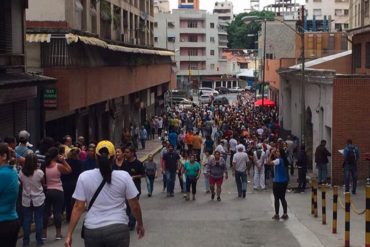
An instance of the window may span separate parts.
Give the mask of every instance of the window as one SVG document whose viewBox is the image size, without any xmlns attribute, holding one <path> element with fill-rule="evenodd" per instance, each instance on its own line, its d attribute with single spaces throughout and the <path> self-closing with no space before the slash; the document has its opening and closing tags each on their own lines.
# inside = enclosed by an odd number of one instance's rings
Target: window
<svg viewBox="0 0 370 247">
<path fill-rule="evenodd" d="M 313 0 L 313 2 L 322 2 L 322 0 Z"/>
<path fill-rule="evenodd" d="M 157 28 L 158 27 L 158 23 L 156 22 L 154 22 L 154 27 Z"/>
<path fill-rule="evenodd" d="M 343 13 L 342 9 L 335 9 L 335 16 L 342 16 L 343 14 Z"/>
<path fill-rule="evenodd" d="M 168 22 L 167 24 L 168 28 L 174 28 L 175 26 L 173 22 Z"/>
<path fill-rule="evenodd" d="M 170 42 L 175 42 L 176 38 L 175 40 L 175 37 L 167 37 L 167 41 Z"/>
<path fill-rule="evenodd" d="M 212 30 L 215 26 L 215 24 L 214 23 L 210 23 L 210 28 L 212 28 Z"/>
<path fill-rule="evenodd" d="M 273 59 L 273 54 L 271 53 L 266 53 L 266 59 Z"/>
<path fill-rule="evenodd" d="M 213 43 L 215 42 L 215 38 L 214 37 L 210 37 L 210 42 Z"/>
<path fill-rule="evenodd" d="M 210 55 L 213 56 L 215 55 L 215 51 L 214 50 L 210 50 Z"/>
<path fill-rule="evenodd" d="M 348 9 L 344 9 L 343 12 L 344 16 L 348 16 L 349 14 L 349 10 Z"/>
<path fill-rule="evenodd" d="M 364 2 L 364 13 L 365 17 L 369 17 L 369 13 L 370 15 L 369 10 L 370 12 L 369 3 L 370 1 L 368 0 Z"/>
<path fill-rule="evenodd" d="M 344 25 L 344 30 L 347 30 L 349 28 L 349 24 L 347 23 L 342 24 Z"/>
<path fill-rule="evenodd" d="M 215 69 L 215 64 L 210 64 L 210 69 L 213 70 Z"/>
<path fill-rule="evenodd" d="M 313 9 L 313 15 L 317 16 L 321 16 L 322 14 L 322 10 L 320 9 Z"/>
<path fill-rule="evenodd" d="M 353 64 L 354 68 L 361 68 L 361 44 L 354 44 L 353 47 Z"/>
<path fill-rule="evenodd" d="M 342 24 L 338 23 L 335 23 L 335 30 L 338 31 L 342 31 Z"/>
<path fill-rule="evenodd" d="M 366 45 L 366 68 L 369 69 L 370 69 L 370 42 L 367 42 Z"/>
<path fill-rule="evenodd" d="M 198 56 L 198 49 L 194 48 L 189 48 L 188 51 L 188 56 Z"/>
<path fill-rule="evenodd" d="M 196 21 L 188 21 L 188 28 L 197 28 L 198 24 L 198 22 Z"/>
<path fill-rule="evenodd" d="M 189 35 L 188 38 L 188 42 L 198 42 L 198 38 L 197 35 Z"/>
<path fill-rule="evenodd" d="M 158 37 L 154 37 L 154 42 L 158 42 Z"/>
</svg>

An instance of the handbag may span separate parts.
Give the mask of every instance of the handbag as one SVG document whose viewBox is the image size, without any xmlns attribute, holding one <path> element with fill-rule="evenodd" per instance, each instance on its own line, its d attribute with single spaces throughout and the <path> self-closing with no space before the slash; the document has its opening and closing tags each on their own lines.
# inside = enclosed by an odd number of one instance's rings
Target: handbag
<svg viewBox="0 0 370 247">
<path fill-rule="evenodd" d="M 106 182 L 104 178 L 103 180 L 95 192 L 89 204 L 87 212 L 90 210 L 94 203 L 97 197 L 104 186 Z M 81 230 L 81 238 L 84 239 L 85 235 L 85 229 L 84 222 L 83 222 Z"/>
</svg>

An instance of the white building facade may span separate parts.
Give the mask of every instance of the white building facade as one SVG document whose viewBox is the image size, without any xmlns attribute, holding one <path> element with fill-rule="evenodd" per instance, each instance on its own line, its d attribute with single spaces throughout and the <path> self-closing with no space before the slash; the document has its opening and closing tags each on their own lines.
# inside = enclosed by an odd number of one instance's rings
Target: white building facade
<svg viewBox="0 0 370 247">
<path fill-rule="evenodd" d="M 188 9 L 175 9 L 170 13 L 160 13 L 155 15 L 154 30 L 154 43 L 155 47 L 162 48 L 175 51 L 175 59 L 178 70 L 177 77 L 178 87 L 183 88 L 191 87 L 195 80 L 199 86 L 211 77 L 214 79 L 223 77 L 230 78 L 224 75 L 227 75 L 228 62 L 226 58 L 222 56 L 222 50 L 227 47 L 227 34 L 225 30 L 219 28 L 219 19 L 218 15 L 208 13 L 204 10 Z M 226 84 L 229 87 L 233 87 L 238 86 L 238 82 L 229 80 Z M 225 40 L 219 40 L 220 33 L 226 35 Z M 216 88 L 216 81 L 206 85 Z"/>
<path fill-rule="evenodd" d="M 316 21 L 322 21 L 326 18 L 331 22 L 330 31 L 339 31 L 348 29 L 349 25 L 349 14 L 350 0 L 306 0 L 306 3 L 305 7 L 307 11 L 307 20 L 311 20 L 316 19 Z"/>
</svg>

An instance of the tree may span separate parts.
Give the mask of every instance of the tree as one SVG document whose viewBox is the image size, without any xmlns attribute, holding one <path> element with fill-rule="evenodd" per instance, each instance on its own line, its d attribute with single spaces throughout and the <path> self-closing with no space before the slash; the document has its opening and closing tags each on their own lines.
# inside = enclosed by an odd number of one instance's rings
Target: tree
<svg viewBox="0 0 370 247">
<path fill-rule="evenodd" d="M 258 45 L 255 43 L 258 38 L 258 33 L 261 29 L 261 23 L 253 21 L 249 24 L 245 24 L 242 19 L 243 17 L 248 16 L 255 16 L 262 19 L 273 19 L 275 13 L 268 11 L 254 11 L 249 13 L 242 13 L 238 14 L 235 18 L 229 25 L 227 29 L 228 37 L 228 47 L 232 49 L 257 49 Z"/>
</svg>

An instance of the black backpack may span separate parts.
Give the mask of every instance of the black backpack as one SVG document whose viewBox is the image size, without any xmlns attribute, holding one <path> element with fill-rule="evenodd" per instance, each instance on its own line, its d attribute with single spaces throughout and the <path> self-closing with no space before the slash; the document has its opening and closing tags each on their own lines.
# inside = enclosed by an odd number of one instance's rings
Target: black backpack
<svg viewBox="0 0 370 247">
<path fill-rule="evenodd" d="M 348 152 L 345 158 L 346 163 L 350 164 L 351 165 L 356 165 L 357 159 L 356 155 L 356 151 L 354 147 L 349 147 L 348 150 Z"/>
</svg>

